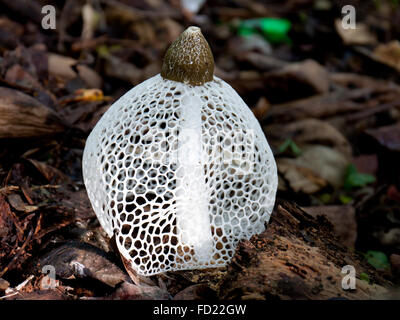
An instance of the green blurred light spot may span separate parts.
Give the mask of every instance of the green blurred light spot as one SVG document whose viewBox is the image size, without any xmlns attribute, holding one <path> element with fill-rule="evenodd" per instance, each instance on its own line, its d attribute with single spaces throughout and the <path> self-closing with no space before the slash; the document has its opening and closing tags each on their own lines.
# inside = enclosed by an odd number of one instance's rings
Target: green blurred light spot
<svg viewBox="0 0 400 320">
<path fill-rule="evenodd" d="M 254 29 L 246 27 L 239 27 L 238 34 L 241 36 L 249 36 L 255 34 L 257 31 Z"/>
<path fill-rule="evenodd" d="M 347 168 L 344 185 L 345 188 L 348 189 L 359 187 L 363 187 L 370 183 L 372 183 L 376 181 L 375 177 L 373 175 L 360 173 L 357 170 L 357 169 L 354 164 L 350 164 Z"/>
<path fill-rule="evenodd" d="M 292 155 L 299 156 L 301 153 L 301 149 L 296 145 L 294 141 L 289 138 L 288 138 L 280 145 L 278 150 L 280 154 L 281 153 L 286 152 L 284 151 L 289 150 L 294 154 Z"/>
<path fill-rule="evenodd" d="M 365 282 L 370 283 L 370 279 L 368 275 L 369 274 L 363 273 L 361 273 L 360 276 L 360 280 L 367 281 Z"/>
<path fill-rule="evenodd" d="M 262 19 L 261 20 L 261 29 L 267 38 L 267 39 L 273 43 L 277 43 L 286 42 L 288 39 L 287 33 L 288 33 L 291 27 L 291 22 L 285 19 L 269 18 L 264 18 Z"/>
<path fill-rule="evenodd" d="M 328 193 L 324 193 L 319 196 L 319 199 L 322 203 L 327 204 L 331 202 L 332 200 L 332 195 Z"/>
<path fill-rule="evenodd" d="M 253 19 L 242 21 L 238 29 L 238 35 L 244 36 L 256 33 L 260 31 L 266 38 L 266 39 L 272 43 L 277 43 L 290 42 L 290 38 L 288 37 L 288 33 L 291 28 L 291 23 L 289 20 L 280 18 L 260 18 L 256 19 Z"/>
<path fill-rule="evenodd" d="M 369 250 L 365 255 L 365 256 L 369 264 L 370 264 L 377 269 L 387 269 L 391 266 L 390 265 L 389 261 L 385 253 L 378 251 Z"/>
<path fill-rule="evenodd" d="M 344 195 L 340 195 L 339 198 L 339 199 L 342 204 L 346 204 L 345 205 L 350 203 L 353 199 L 352 197 Z"/>
</svg>

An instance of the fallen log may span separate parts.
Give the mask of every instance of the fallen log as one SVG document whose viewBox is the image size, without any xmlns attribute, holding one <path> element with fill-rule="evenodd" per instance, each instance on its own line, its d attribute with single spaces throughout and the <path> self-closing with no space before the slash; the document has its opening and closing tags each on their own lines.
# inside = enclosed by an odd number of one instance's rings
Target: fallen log
<svg viewBox="0 0 400 320">
<path fill-rule="evenodd" d="M 241 241 L 229 266 L 223 269 L 188 271 L 179 274 L 193 283 L 207 283 L 209 287 L 216 292 L 219 299 L 228 300 L 274 300 L 307 299 L 316 300 L 339 299 L 361 300 L 370 299 L 389 299 L 400 298 L 400 294 L 392 289 L 392 283 L 383 277 L 381 273 L 368 264 L 362 255 L 349 249 L 334 235 L 332 224 L 322 215 L 314 218 L 294 203 L 279 200 L 265 231 L 258 235 L 253 236 L 250 240 Z M 350 273 L 342 273 L 342 268 L 347 265 L 353 266 L 356 272 L 355 289 L 344 290 L 342 285 L 343 279 Z M 369 276 L 369 282 L 360 279 L 361 273 Z"/>
<path fill-rule="evenodd" d="M 363 256 L 348 249 L 334 235 L 331 223 L 323 216 L 313 217 L 296 205 L 285 201 L 279 201 L 268 225 L 264 232 L 240 243 L 231 264 L 228 268 L 226 277 L 221 282 L 218 290 L 220 298 L 225 299 L 335 299 L 339 298 L 354 299 L 376 299 L 393 297 L 392 284 L 381 276 L 377 271 L 367 264 Z M 348 273 L 342 273 L 342 268 L 347 265 L 353 266 L 356 272 L 356 288 L 347 290 L 342 289 L 342 280 Z M 368 274 L 369 282 L 359 279 L 362 273 Z"/>
</svg>

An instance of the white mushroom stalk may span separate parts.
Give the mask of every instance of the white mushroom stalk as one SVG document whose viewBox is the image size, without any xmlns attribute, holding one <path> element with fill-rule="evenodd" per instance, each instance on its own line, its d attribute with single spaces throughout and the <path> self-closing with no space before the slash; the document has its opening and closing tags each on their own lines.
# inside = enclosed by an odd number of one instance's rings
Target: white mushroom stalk
<svg viewBox="0 0 400 320">
<path fill-rule="evenodd" d="M 205 262 L 212 260 L 213 244 L 210 226 L 210 218 L 208 209 L 209 199 L 209 190 L 205 182 L 206 178 L 204 171 L 204 151 L 202 147 L 201 109 L 192 107 L 201 104 L 200 98 L 193 93 L 182 98 L 182 116 L 181 129 L 178 139 L 179 143 L 178 152 L 178 163 L 180 168 L 177 172 L 177 190 L 180 190 L 176 194 L 177 207 L 176 216 L 177 221 L 179 238 L 183 246 L 187 245 L 193 248 L 196 259 Z"/>
<path fill-rule="evenodd" d="M 114 235 L 121 255 L 131 263 L 131 267 L 139 274 L 147 276 L 167 271 L 223 266 L 231 260 L 238 242 L 264 230 L 274 206 L 277 183 L 277 173 L 275 161 L 262 129 L 249 108 L 231 86 L 213 75 L 214 63 L 211 51 L 199 28 L 191 26 L 173 43 L 166 53 L 161 74 L 154 76 L 133 88 L 111 106 L 92 131 L 87 140 L 83 157 L 83 175 L 89 198 L 100 223 L 110 237 Z"/>
</svg>

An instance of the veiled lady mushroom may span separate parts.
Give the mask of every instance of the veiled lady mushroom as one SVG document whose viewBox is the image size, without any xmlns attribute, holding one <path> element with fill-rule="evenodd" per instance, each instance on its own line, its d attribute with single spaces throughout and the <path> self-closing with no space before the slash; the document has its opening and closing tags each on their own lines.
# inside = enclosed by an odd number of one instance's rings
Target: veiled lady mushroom
<svg viewBox="0 0 400 320">
<path fill-rule="evenodd" d="M 147 276 L 166 271 L 224 266 L 232 258 L 237 242 L 263 230 L 273 208 L 277 186 L 277 173 L 275 160 L 260 125 L 248 107 L 231 86 L 213 75 L 214 63 L 211 51 L 199 28 L 190 26 L 170 47 L 167 51 L 161 73 L 136 86 L 114 103 L 96 125 L 87 140 L 83 157 L 83 175 L 89 198 L 100 223 L 110 237 L 116 235 L 116 242 L 121 254 L 138 274 Z"/>
</svg>

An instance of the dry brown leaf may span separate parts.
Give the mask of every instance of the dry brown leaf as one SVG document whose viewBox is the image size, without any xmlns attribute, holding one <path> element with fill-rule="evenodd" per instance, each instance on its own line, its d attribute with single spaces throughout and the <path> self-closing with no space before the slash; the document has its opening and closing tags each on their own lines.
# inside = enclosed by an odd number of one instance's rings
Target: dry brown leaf
<svg viewBox="0 0 400 320">
<path fill-rule="evenodd" d="M 37 79 L 28 72 L 18 64 L 14 64 L 13 66 L 8 69 L 6 73 L 4 78 L 11 83 L 17 84 L 17 85 L 31 89 L 33 89 L 39 91 L 44 91 L 44 89 Z"/>
<path fill-rule="evenodd" d="M 256 52 L 248 51 L 246 52 L 239 52 L 235 57 L 236 61 L 248 63 L 258 70 L 263 71 L 270 71 L 285 67 L 290 63 L 278 59 L 273 56 L 270 56 Z"/>
<path fill-rule="evenodd" d="M 370 32 L 367 25 L 363 23 L 358 22 L 356 28 L 357 29 L 344 29 L 342 26 L 342 19 L 335 19 L 335 28 L 337 32 L 341 38 L 344 44 L 349 45 L 373 45 L 377 43 L 376 36 Z"/>
<path fill-rule="evenodd" d="M 105 72 L 107 76 L 114 78 L 120 79 L 135 85 L 143 81 L 156 74 L 160 71 L 160 67 L 158 63 L 148 64 L 145 68 L 141 69 L 137 67 L 133 64 L 124 61 L 118 57 L 114 56 L 110 54 L 106 56 L 105 68 Z"/>
<path fill-rule="evenodd" d="M 64 131 L 66 126 L 56 113 L 35 99 L 19 91 L 0 87 L 0 138 L 11 138 L 34 137 L 50 135 Z"/>
<path fill-rule="evenodd" d="M 72 182 L 70 178 L 62 172 L 56 168 L 53 167 L 43 162 L 32 159 L 27 159 L 28 161 L 32 163 L 37 170 L 44 176 L 49 183 L 57 184 L 70 183 Z"/>
<path fill-rule="evenodd" d="M 98 248 L 89 244 L 75 241 L 71 241 L 53 250 L 42 258 L 40 262 L 42 266 L 49 264 L 54 266 L 56 271 L 57 276 L 65 279 L 82 278 L 86 277 L 96 279 L 112 287 L 116 287 L 120 283 L 129 279 L 125 273 L 114 263 L 110 260 L 105 252 Z"/>
<path fill-rule="evenodd" d="M 8 235 L 12 233 L 12 228 L 11 211 L 9 206 L 7 202 L 5 201 L 4 197 L 0 195 L 0 236 L 4 241 Z M 1 245 L 0 243 L 0 247 L 1 249 Z M 0 257 L 2 256 L 0 253 Z"/>
<path fill-rule="evenodd" d="M 14 193 L 7 196 L 8 201 L 13 208 L 17 210 L 22 212 L 29 213 L 37 210 L 38 208 L 38 206 L 29 205 L 25 203 L 19 195 L 15 193 Z"/>
<path fill-rule="evenodd" d="M 0 279 L 0 291 L 2 291 L 6 290 L 9 286 L 10 285 L 9 282 L 1 278 Z"/>
<path fill-rule="evenodd" d="M 381 127 L 374 129 L 370 129 L 366 130 L 366 133 L 374 138 L 379 144 L 388 149 L 392 151 L 400 151 L 400 123 L 396 123 L 398 124 L 387 126 Z"/>
<path fill-rule="evenodd" d="M 314 60 L 309 59 L 301 62 L 290 64 L 276 71 L 272 71 L 266 75 L 265 84 L 268 91 L 274 91 L 274 96 L 278 94 L 283 95 L 282 100 L 288 101 L 289 96 L 292 101 L 296 98 L 304 97 L 328 92 L 330 84 L 329 74 L 326 69 Z"/>
<path fill-rule="evenodd" d="M 390 42 L 386 44 L 381 44 L 377 46 L 373 53 L 376 58 L 381 62 L 389 66 L 390 66 L 400 72 L 400 42 L 397 40 Z"/>
<path fill-rule="evenodd" d="M 315 193 L 327 185 L 327 182 L 319 177 L 311 170 L 298 165 L 294 164 L 292 159 L 283 158 L 277 160 L 278 169 L 279 173 L 283 175 L 288 182 L 291 188 L 296 192 L 303 192 L 309 194 Z"/>
<path fill-rule="evenodd" d="M 334 149 L 319 145 L 307 145 L 302 147 L 302 154 L 296 158 L 278 158 L 277 160 L 278 170 L 288 182 L 291 188 L 296 192 L 303 192 L 309 194 L 317 192 L 329 183 L 329 184 L 337 188 L 343 184 L 347 167 L 349 163 L 344 155 Z"/>
<path fill-rule="evenodd" d="M 283 125 L 279 124 L 275 124 L 267 126 L 264 126 L 264 130 L 271 144 L 277 148 L 281 144 L 287 139 L 291 139 L 292 140 L 301 147 L 301 144 L 317 144 L 324 145 L 331 147 L 344 154 L 349 160 L 352 155 L 352 148 L 346 137 L 333 126 L 325 121 L 314 119 L 304 119 Z"/>
<path fill-rule="evenodd" d="M 335 115 L 351 112 L 365 110 L 367 106 L 364 100 L 369 99 L 374 94 L 379 94 L 380 92 L 373 87 L 366 87 L 352 90 L 340 90 L 333 92 L 327 93 L 285 103 L 273 105 L 270 110 L 266 115 L 266 119 L 270 122 L 280 123 L 303 119 L 306 118 L 323 118 L 337 116 Z"/>
<path fill-rule="evenodd" d="M 78 64 L 78 61 L 72 58 L 53 53 L 48 53 L 48 62 L 49 74 L 64 81 L 67 81 L 75 78 L 78 76 L 84 80 L 88 87 L 93 88 L 102 88 L 102 78 L 93 70 L 87 66 Z M 73 68 L 75 66 L 76 66 L 77 73 Z"/>
<path fill-rule="evenodd" d="M 400 93 L 400 86 L 399 86 L 393 82 L 389 82 L 385 79 L 381 79 L 367 76 L 360 74 L 341 72 L 334 72 L 330 74 L 331 81 L 335 84 L 347 88 L 355 88 L 372 87 L 379 91 L 392 91 L 396 93 Z"/>
</svg>

